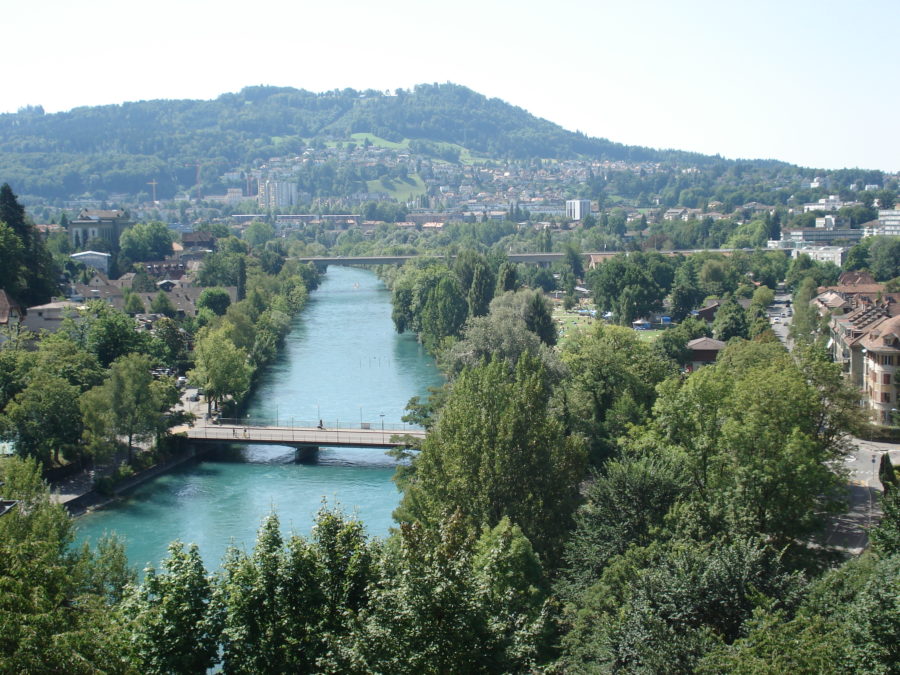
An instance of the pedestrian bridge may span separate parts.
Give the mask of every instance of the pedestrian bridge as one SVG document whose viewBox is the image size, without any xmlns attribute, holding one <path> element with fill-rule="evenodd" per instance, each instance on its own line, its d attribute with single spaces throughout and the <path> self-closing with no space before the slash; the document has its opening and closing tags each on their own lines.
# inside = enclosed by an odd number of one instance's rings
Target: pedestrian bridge
<svg viewBox="0 0 900 675">
<path fill-rule="evenodd" d="M 190 427 L 184 432 L 187 438 L 195 442 L 257 444 L 277 445 L 301 448 L 330 447 L 355 447 L 385 449 L 407 445 L 411 439 L 425 439 L 425 430 L 410 427 L 406 425 L 373 428 L 364 423 L 357 427 L 332 428 L 315 426 L 275 425 L 254 424 L 248 421 L 223 419 L 213 423 L 205 423 Z"/>
</svg>

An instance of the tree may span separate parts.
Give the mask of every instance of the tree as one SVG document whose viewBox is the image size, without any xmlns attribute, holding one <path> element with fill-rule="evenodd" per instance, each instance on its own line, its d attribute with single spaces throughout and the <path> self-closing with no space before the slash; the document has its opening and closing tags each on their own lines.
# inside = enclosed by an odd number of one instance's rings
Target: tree
<svg viewBox="0 0 900 675">
<path fill-rule="evenodd" d="M 887 281 L 900 275 L 900 237 L 874 237 L 869 247 L 870 263 L 870 269 L 873 276 L 877 281 Z"/>
<path fill-rule="evenodd" d="M 162 290 L 160 290 L 151 302 L 150 310 L 156 314 L 161 314 L 169 318 L 175 317 L 178 311 L 166 292 Z"/>
<path fill-rule="evenodd" d="M 162 352 L 160 357 L 167 366 L 180 368 L 187 358 L 188 340 L 187 335 L 172 318 L 164 317 L 156 322 L 155 331 L 156 337 L 162 345 Z"/>
<path fill-rule="evenodd" d="M 230 297 L 227 291 L 223 288 L 217 287 L 203 289 L 197 301 L 196 305 L 198 309 L 207 308 L 219 316 L 224 315 L 231 303 Z"/>
<path fill-rule="evenodd" d="M 0 268 L 0 289 L 7 291 L 12 297 L 18 297 L 25 286 L 24 271 L 24 257 L 25 249 L 21 240 L 13 229 L 5 223 L 0 220 L 0 258 L 5 262 Z"/>
<path fill-rule="evenodd" d="M 71 335 L 81 336 L 81 342 L 86 349 L 95 355 L 103 367 L 108 367 L 114 360 L 129 353 L 141 351 L 144 345 L 142 336 L 135 329 L 135 320 L 100 300 L 90 300 L 84 310 L 79 309 L 80 323 L 64 319 L 63 328 Z"/>
<path fill-rule="evenodd" d="M 629 546 L 648 546 L 654 539 L 658 529 L 664 526 L 665 518 L 675 501 L 686 489 L 683 476 L 671 459 L 664 456 L 650 456 L 642 457 L 635 453 L 627 453 L 620 459 L 607 461 L 599 473 L 595 474 L 586 491 L 584 502 L 575 514 L 576 528 L 566 544 L 566 572 L 559 589 L 564 599 L 573 601 L 599 579 L 605 567 L 615 556 L 623 554 Z"/>
<path fill-rule="evenodd" d="M 105 374 L 95 355 L 89 352 L 63 333 L 45 335 L 38 344 L 38 348 L 34 355 L 32 374 L 51 374 L 63 379 L 83 392 L 102 382 Z"/>
<path fill-rule="evenodd" d="M 51 463 L 59 464 L 62 453 L 70 460 L 76 456 L 82 429 L 82 420 L 76 402 L 80 391 L 68 382 L 48 372 L 38 372 L 22 392 L 17 395 L 7 406 L 4 412 L 2 433 L 7 438 L 13 440 L 18 456 L 36 458 L 48 467 Z"/>
<path fill-rule="evenodd" d="M 493 528 L 484 528 L 477 540 L 457 515 L 442 521 L 436 531 L 417 524 L 403 524 L 393 545 L 384 550 L 369 604 L 360 614 L 359 628 L 353 631 L 344 662 L 331 669 L 346 672 L 434 673 L 465 672 L 529 672 L 545 661 L 551 639 L 547 595 L 540 562 L 520 530 L 504 518 Z"/>
<path fill-rule="evenodd" d="M 249 388 L 250 383 L 251 369 L 247 361 L 246 351 L 237 347 L 226 335 L 223 329 L 205 333 L 197 342 L 194 353 L 196 366 L 190 377 L 205 390 L 208 401 L 217 406 L 229 398 L 240 400 Z"/>
<path fill-rule="evenodd" d="M 576 673 L 623 671 L 642 672 L 692 673 L 705 653 L 721 642 L 730 643 L 741 636 L 743 625 L 751 618 L 755 605 L 762 601 L 777 607 L 792 608 L 803 583 L 802 576 L 785 571 L 777 552 L 755 539 L 740 539 L 732 542 L 716 542 L 706 545 L 680 541 L 631 549 L 608 566 L 600 581 L 581 596 L 573 609 L 572 630 L 563 638 L 563 656 L 559 664 L 564 671 Z"/>
<path fill-rule="evenodd" d="M 165 224 L 158 221 L 147 223 L 138 223 L 122 232 L 119 242 L 119 247 L 121 255 L 134 262 L 141 262 L 161 260 L 172 254 L 173 233 Z"/>
<path fill-rule="evenodd" d="M 424 343 L 431 351 L 435 351 L 443 338 L 457 334 L 465 321 L 468 310 L 466 301 L 456 280 L 448 275 L 441 278 L 428 293 L 421 315 L 421 335 Z"/>
<path fill-rule="evenodd" d="M 41 478 L 41 470 L 37 461 L 7 458 L 0 465 L 4 498 L 18 501 L 17 506 L 0 518 L 0 642 L 0 673 L 52 672 L 82 674 L 122 671 L 122 656 L 128 653 L 128 644 L 115 622 L 113 604 L 122 593 L 122 584 L 133 579 L 125 567 L 120 545 L 106 545 L 94 556 L 71 550 L 74 533 L 73 522 L 62 506 L 51 501 L 49 489 Z"/>
<path fill-rule="evenodd" d="M 259 531 L 254 551 L 249 555 L 233 548 L 227 553 L 222 577 L 216 592 L 216 602 L 223 614 L 222 655 L 225 672 L 311 672 L 320 669 L 319 664 L 334 661 L 344 639 L 359 612 L 368 602 L 369 586 L 373 582 L 372 551 L 359 521 L 345 519 L 342 514 L 324 509 L 317 515 L 311 543 L 295 535 L 285 544 L 279 531 L 279 519 L 274 515 L 267 517 Z"/>
<path fill-rule="evenodd" d="M 133 316 L 140 313 L 144 313 L 146 309 L 143 302 L 138 294 L 133 292 L 131 292 L 126 294 L 123 308 L 123 313 Z"/>
<path fill-rule="evenodd" d="M 462 337 L 450 347 L 439 354 L 438 360 L 442 370 L 453 377 L 467 367 L 471 368 L 491 359 L 505 360 L 512 369 L 523 355 L 528 354 L 543 360 L 551 374 L 559 372 L 561 365 L 553 352 L 544 345 L 536 334 L 530 330 L 523 319 L 509 311 L 499 308 L 485 316 L 472 318 L 466 323 Z"/>
<path fill-rule="evenodd" d="M 829 395 L 829 388 L 814 386 L 819 378 L 798 366 L 778 343 L 734 342 L 721 352 L 717 363 L 693 373 L 682 383 L 673 380 L 662 387 L 651 418 L 655 429 L 644 441 L 659 452 L 671 453 L 692 489 L 690 493 L 671 515 L 673 528 L 700 537 L 726 532 L 734 536 L 766 536 L 774 546 L 789 547 L 820 529 L 825 514 L 837 511 L 842 505 L 842 479 L 830 469 L 847 452 L 835 427 L 843 415 L 832 415 L 828 408 L 831 397 L 844 398 L 839 390 Z"/>
<path fill-rule="evenodd" d="M 546 346 L 552 346 L 556 344 L 557 330 L 552 318 L 552 304 L 541 291 L 525 288 L 521 288 L 514 292 L 507 292 L 497 297 L 491 302 L 490 309 L 491 314 L 504 315 L 511 315 L 521 319 L 529 330 L 535 334 Z"/>
<path fill-rule="evenodd" d="M 565 343 L 560 356 L 570 373 L 557 395 L 557 405 L 560 409 L 560 418 L 568 431 L 579 433 L 588 439 L 592 462 L 598 464 L 614 451 L 616 439 L 626 431 L 628 425 L 642 423 L 648 418 L 656 397 L 656 385 L 674 373 L 674 365 L 636 337 L 634 330 L 596 323 L 590 331 L 581 331 L 572 335 Z"/>
<path fill-rule="evenodd" d="M 220 628 L 218 612 L 211 606 L 212 592 L 211 579 L 207 576 L 196 545 L 192 545 L 186 550 L 181 542 L 176 541 L 169 545 L 167 558 L 163 561 L 161 574 L 150 566 L 145 572 L 144 580 L 125 601 L 123 608 L 138 666 L 143 673 L 198 673 L 213 667 L 217 659 Z"/>
<path fill-rule="evenodd" d="M 3 264 L 0 273 L 0 288 L 3 288 L 26 307 L 47 302 L 57 289 L 57 282 L 59 275 L 52 258 L 42 238 L 31 223 L 26 219 L 25 211 L 7 182 L 0 186 L 0 254 Z"/>
<path fill-rule="evenodd" d="M 533 358 L 521 357 L 511 378 L 507 364 L 498 360 L 462 372 L 455 381 L 435 427 L 428 436 L 414 464 L 415 473 L 405 490 L 398 514 L 401 520 L 417 520 L 434 525 L 447 515 L 458 510 L 474 528 L 497 525 L 504 516 L 519 526 L 541 555 L 555 560 L 578 498 L 577 486 L 583 475 L 586 459 L 583 441 L 577 437 L 564 435 L 562 426 L 548 410 L 550 392 L 543 367 Z"/>
<path fill-rule="evenodd" d="M 495 282 L 494 276 L 489 267 L 485 264 L 476 265 L 472 278 L 472 282 L 468 290 L 467 301 L 469 311 L 469 315 L 475 317 L 487 314 L 490 302 L 493 297 Z"/>
<path fill-rule="evenodd" d="M 85 418 L 91 420 L 89 431 L 95 438 L 104 438 L 113 444 L 118 436 L 126 436 L 130 461 L 135 440 L 144 441 L 161 432 L 165 427 L 165 418 L 163 413 L 171 403 L 171 390 L 175 387 L 171 383 L 155 382 L 151 373 L 152 363 L 149 357 L 134 353 L 119 358 L 111 364 L 107 381 L 90 391 L 82 398 L 81 405 Z"/>
<path fill-rule="evenodd" d="M 796 341 L 807 342 L 814 340 L 819 327 L 819 318 L 817 310 L 811 303 L 817 292 L 817 286 L 815 280 L 809 275 L 802 280 L 793 296 L 793 318 L 790 330 L 791 337 Z"/>
<path fill-rule="evenodd" d="M 495 295 L 499 296 L 507 291 L 516 291 L 519 285 L 516 270 L 516 266 L 512 263 L 506 261 L 501 264 L 499 270 Z"/>
<path fill-rule="evenodd" d="M 738 337 L 746 339 L 748 336 L 748 328 L 746 314 L 744 310 L 731 295 L 719 306 L 716 313 L 712 328 L 714 336 L 719 340 L 726 341 L 734 337 Z"/>
<path fill-rule="evenodd" d="M 243 233 L 243 239 L 248 243 L 251 248 L 255 248 L 262 245 L 271 240 L 275 237 L 275 229 L 271 224 L 260 221 L 253 221 Z"/>
</svg>

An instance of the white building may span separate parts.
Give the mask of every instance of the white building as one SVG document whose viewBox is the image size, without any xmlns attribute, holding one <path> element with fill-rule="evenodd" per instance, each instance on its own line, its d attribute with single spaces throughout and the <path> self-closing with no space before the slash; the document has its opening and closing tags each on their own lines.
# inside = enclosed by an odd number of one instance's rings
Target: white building
<svg viewBox="0 0 900 675">
<path fill-rule="evenodd" d="M 831 262 L 840 267 L 844 264 L 849 248 L 837 246 L 820 246 L 812 247 L 796 248 L 791 251 L 791 257 L 796 258 L 801 254 L 806 254 L 813 260 L 820 262 Z"/>
<path fill-rule="evenodd" d="M 573 220 L 579 221 L 591 214 L 591 200 L 567 200 L 565 204 L 566 212 L 566 219 Z"/>
<path fill-rule="evenodd" d="M 854 201 L 847 202 L 841 201 L 837 195 L 830 195 L 829 197 L 820 199 L 816 202 L 812 203 L 805 203 L 803 206 L 804 213 L 815 211 L 836 211 L 847 206 L 855 206 L 861 203 Z"/>
<path fill-rule="evenodd" d="M 258 202 L 259 206 L 264 209 L 273 210 L 295 206 L 298 202 L 299 192 L 297 184 L 283 181 L 278 181 L 268 180 L 259 182 Z"/>
<path fill-rule="evenodd" d="M 71 258 L 87 266 L 95 269 L 101 272 L 105 275 L 108 275 L 109 263 L 111 256 L 109 253 L 99 252 L 90 250 L 69 255 Z"/>
</svg>

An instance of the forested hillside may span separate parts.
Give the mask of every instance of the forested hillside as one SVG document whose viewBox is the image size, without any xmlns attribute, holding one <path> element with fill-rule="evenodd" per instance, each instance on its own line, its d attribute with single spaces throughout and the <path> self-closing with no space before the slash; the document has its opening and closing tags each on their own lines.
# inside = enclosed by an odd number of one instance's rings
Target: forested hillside
<svg viewBox="0 0 900 675">
<path fill-rule="evenodd" d="M 66 198 L 96 189 L 134 194 L 146 189 L 147 180 L 156 178 L 160 197 L 170 197 L 178 187 L 193 186 L 198 162 L 212 175 L 250 165 L 255 161 L 298 153 L 305 145 L 330 140 L 347 140 L 352 133 L 368 132 L 390 141 L 406 140 L 459 145 L 475 154 L 498 159 L 561 158 L 585 157 L 638 162 L 675 160 L 703 165 L 722 160 L 697 154 L 627 146 L 565 130 L 522 109 L 454 84 L 433 84 L 395 92 L 345 90 L 317 93 L 289 88 L 253 87 L 209 101 L 189 100 L 161 100 L 77 108 L 67 112 L 46 115 L 41 107 L 30 107 L 15 114 L 0 115 L 0 179 L 16 186 L 19 193 L 52 198 Z"/>
</svg>

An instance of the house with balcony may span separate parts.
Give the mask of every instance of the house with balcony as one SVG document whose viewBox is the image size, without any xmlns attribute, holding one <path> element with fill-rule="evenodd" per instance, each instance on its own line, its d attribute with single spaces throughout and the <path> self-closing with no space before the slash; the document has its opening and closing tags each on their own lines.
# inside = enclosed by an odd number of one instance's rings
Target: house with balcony
<svg viewBox="0 0 900 675">
<path fill-rule="evenodd" d="M 876 424 L 889 425 L 898 424 L 898 365 L 900 365 L 900 315 L 885 320 L 874 326 L 861 341 L 864 354 L 863 365 L 863 374 L 867 405 Z"/>
</svg>

